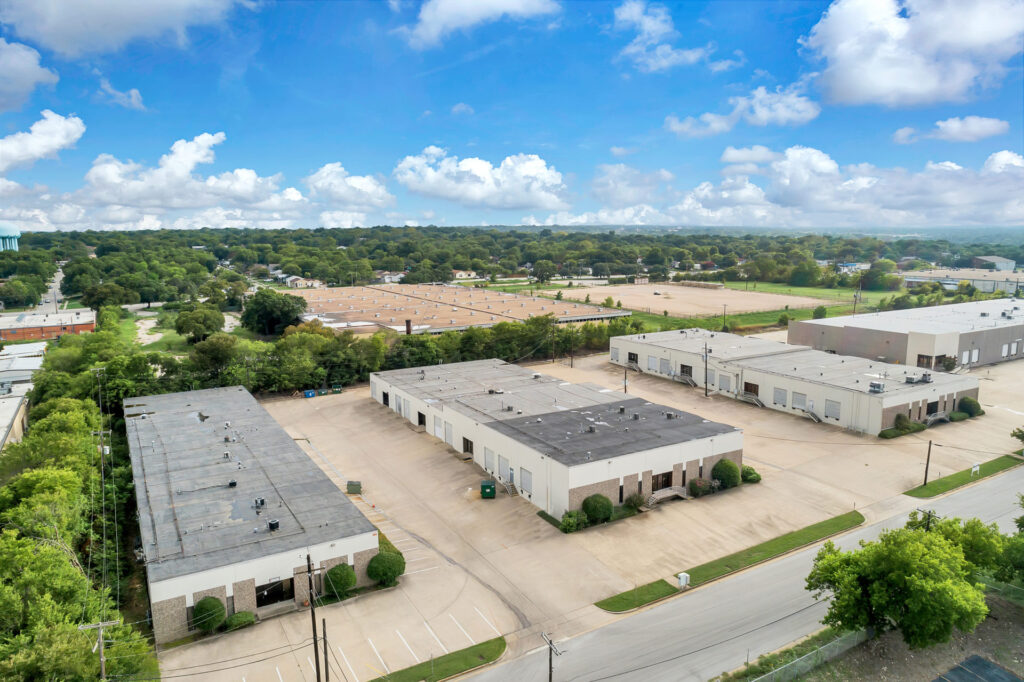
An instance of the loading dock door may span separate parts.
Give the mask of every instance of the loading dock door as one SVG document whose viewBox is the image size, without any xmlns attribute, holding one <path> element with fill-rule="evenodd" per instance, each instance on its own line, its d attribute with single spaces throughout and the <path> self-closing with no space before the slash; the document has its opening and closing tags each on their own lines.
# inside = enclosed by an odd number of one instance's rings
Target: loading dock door
<svg viewBox="0 0 1024 682">
<path fill-rule="evenodd" d="M 389 406 L 389 394 L 387 391 L 383 391 L 385 392 L 382 392 L 382 404 L 385 406 Z"/>
<path fill-rule="evenodd" d="M 445 422 L 444 426 L 445 430 L 445 442 L 450 446 L 454 447 L 453 438 L 453 428 L 451 423 Z"/>
<path fill-rule="evenodd" d="M 499 478 L 503 480 L 509 480 L 509 460 L 503 456 L 499 456 L 498 458 L 499 462 Z"/>
<path fill-rule="evenodd" d="M 439 439 L 443 439 L 444 435 L 442 418 L 435 416 L 434 419 L 434 436 Z"/>
</svg>

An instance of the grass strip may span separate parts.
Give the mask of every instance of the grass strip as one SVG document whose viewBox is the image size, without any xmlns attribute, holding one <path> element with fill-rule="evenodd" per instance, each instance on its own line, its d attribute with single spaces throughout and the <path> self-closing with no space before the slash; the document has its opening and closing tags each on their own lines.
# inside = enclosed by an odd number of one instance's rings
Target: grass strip
<svg viewBox="0 0 1024 682">
<path fill-rule="evenodd" d="M 930 481 L 927 485 L 922 485 L 907 491 L 903 494 L 917 498 L 929 498 L 955 489 L 973 481 L 978 480 L 1024 463 L 1021 458 L 1011 455 L 1004 455 L 980 465 L 980 475 L 971 476 L 971 469 L 966 469 L 947 476 Z"/>
<path fill-rule="evenodd" d="M 556 528 L 560 530 L 560 524 L 559 520 L 554 517 L 543 510 L 539 510 L 537 513 L 538 516 Z"/>
<path fill-rule="evenodd" d="M 786 534 L 735 553 L 689 569 L 691 587 L 699 585 L 729 573 L 775 557 L 863 523 L 865 519 L 860 512 L 852 511 Z"/>
<path fill-rule="evenodd" d="M 505 652 L 506 642 L 502 636 L 445 655 L 377 678 L 371 682 L 435 682 L 497 660 Z"/>
<path fill-rule="evenodd" d="M 816 650 L 835 640 L 841 635 L 830 627 L 810 636 L 796 644 L 780 651 L 762 655 L 754 662 L 747 665 L 742 669 L 733 673 L 726 673 L 717 678 L 715 682 L 745 682 L 759 678 Z"/>
<path fill-rule="evenodd" d="M 662 579 L 651 583 L 638 586 L 632 590 L 621 593 L 595 603 L 601 609 L 612 612 L 621 612 L 636 608 L 673 594 L 679 591 L 676 587 Z"/>
</svg>

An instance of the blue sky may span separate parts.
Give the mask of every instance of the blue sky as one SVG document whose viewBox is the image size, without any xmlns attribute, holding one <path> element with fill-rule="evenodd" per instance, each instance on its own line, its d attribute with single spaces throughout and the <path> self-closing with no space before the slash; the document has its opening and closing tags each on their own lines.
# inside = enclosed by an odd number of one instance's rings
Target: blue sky
<svg viewBox="0 0 1024 682">
<path fill-rule="evenodd" d="M 389 224 L 613 224 L 766 226 L 770 227 L 1024 225 L 1024 0 L 836 0 L 832 2 L 684 2 L 524 0 L 402 0 L 391 2 L 246 2 L 235 0 L 85 1 L 74 3 L 0 0 L 0 219 L 28 229 L 232 226 L 301 227 Z"/>
</svg>

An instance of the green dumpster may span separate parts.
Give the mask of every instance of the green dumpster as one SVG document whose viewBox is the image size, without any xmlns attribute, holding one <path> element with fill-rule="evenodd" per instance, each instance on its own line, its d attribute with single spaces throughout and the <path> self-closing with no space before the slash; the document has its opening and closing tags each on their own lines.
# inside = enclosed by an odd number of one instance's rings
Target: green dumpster
<svg viewBox="0 0 1024 682">
<path fill-rule="evenodd" d="M 361 481 L 348 480 L 346 485 L 347 493 L 350 494 L 361 494 Z"/>
<path fill-rule="evenodd" d="M 481 499 L 494 499 L 496 495 L 495 482 L 494 480 L 483 480 L 481 483 Z"/>
<path fill-rule="evenodd" d="M 342 393 L 342 385 L 340 384 L 334 384 L 332 387 L 331 392 L 335 394 L 339 394 Z"/>
<path fill-rule="evenodd" d="M 328 389 L 324 388 L 320 389 L 318 389 L 317 394 L 321 396 L 328 395 Z"/>
</svg>

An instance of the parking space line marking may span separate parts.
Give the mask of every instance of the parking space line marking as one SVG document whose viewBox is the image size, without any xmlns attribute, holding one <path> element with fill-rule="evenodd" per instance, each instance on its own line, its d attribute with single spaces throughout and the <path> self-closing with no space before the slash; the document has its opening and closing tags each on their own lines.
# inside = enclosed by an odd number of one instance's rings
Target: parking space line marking
<svg viewBox="0 0 1024 682">
<path fill-rule="evenodd" d="M 385 671 L 388 675 L 391 672 L 376 648 L 371 639 L 366 638 L 377 657 L 380 662 L 384 668 Z"/>
<path fill-rule="evenodd" d="M 337 646 L 338 650 L 341 655 L 343 660 L 351 673 L 353 678 L 353 682 L 359 682 L 358 678 L 352 667 L 340 646 Z"/>
<path fill-rule="evenodd" d="M 316 669 L 311 658 L 307 656 L 307 660 L 311 668 L 312 673 L 313 672 L 314 676 L 316 676 Z"/>
<path fill-rule="evenodd" d="M 284 682 L 279 669 L 276 665 L 275 670 L 277 674 L 279 681 L 280 682 Z"/>
<path fill-rule="evenodd" d="M 410 575 L 418 573 L 426 572 L 428 571 L 435 570 L 439 567 L 438 566 L 434 566 L 432 567 L 423 569 L 415 570 L 417 571 L 406 572 L 405 575 Z"/>
<path fill-rule="evenodd" d="M 451 619 L 457 626 L 467 638 L 471 642 L 472 646 L 476 644 L 475 640 L 474 640 L 455 618 L 453 614 L 449 613 Z"/>
<path fill-rule="evenodd" d="M 478 608 L 474 606 L 474 609 L 480 616 L 484 621 L 495 633 L 500 638 L 501 634 L 498 630 L 483 614 Z"/>
<path fill-rule="evenodd" d="M 432 557 L 427 556 L 425 557 L 420 557 L 409 559 L 405 563 L 410 563 L 418 561 L 423 561 L 428 560 Z"/>
<path fill-rule="evenodd" d="M 424 625 L 444 652 L 446 655 L 449 651 L 443 644 L 434 632 L 426 621 L 424 621 Z"/>
<path fill-rule="evenodd" d="M 421 662 L 420 658 L 415 654 L 408 643 L 400 632 L 397 628 L 395 631 L 398 636 L 406 647 L 409 652 L 415 660 L 417 664 Z"/>
</svg>

